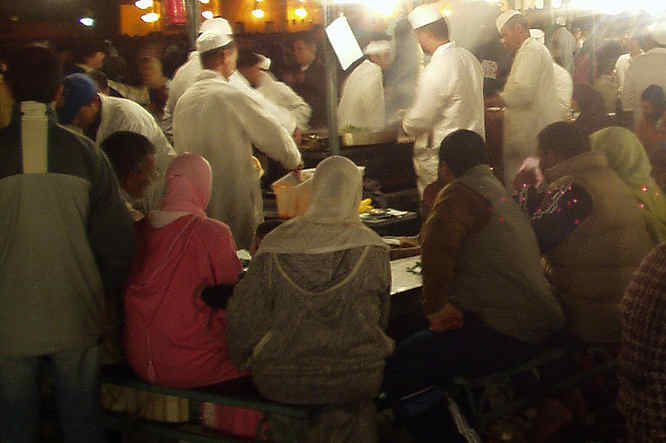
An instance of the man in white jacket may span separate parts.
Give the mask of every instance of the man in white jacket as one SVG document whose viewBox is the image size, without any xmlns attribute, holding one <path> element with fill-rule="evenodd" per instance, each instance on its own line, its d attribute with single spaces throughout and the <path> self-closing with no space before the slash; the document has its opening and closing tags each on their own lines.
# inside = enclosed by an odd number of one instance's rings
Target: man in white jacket
<svg viewBox="0 0 666 443">
<path fill-rule="evenodd" d="M 115 132 L 124 131 L 136 133 L 146 137 L 155 148 L 155 179 L 146 192 L 143 201 L 135 202 L 144 212 L 157 208 L 163 191 L 164 175 L 171 161 L 175 157 L 176 153 L 152 115 L 145 109 L 133 101 L 121 98 L 110 97 L 97 93 L 97 87 L 91 78 L 84 74 L 70 74 L 63 82 L 63 90 L 61 106 L 57 109 L 60 123 L 87 136 L 94 141 L 98 147 L 110 136 Z"/>
<path fill-rule="evenodd" d="M 568 121 L 570 115 L 573 92 L 573 80 L 569 72 L 561 65 L 554 58 L 553 62 L 554 76 L 554 80 L 557 98 L 560 106 L 560 112 L 558 116 L 558 120 Z M 545 44 L 545 34 L 543 30 L 539 29 L 529 29 L 530 36 L 542 44 Z"/>
<path fill-rule="evenodd" d="M 163 125 L 169 133 L 173 132 L 173 115 L 177 102 L 187 89 L 194 84 L 203 69 L 199 51 L 193 51 L 185 64 L 179 68 L 169 86 L 169 94 L 163 119 Z M 250 87 L 239 72 L 234 71 L 229 78 L 230 83 L 254 99 L 280 122 L 290 134 L 294 134 L 296 123 L 290 113 L 285 113 L 259 93 Z M 215 33 L 232 38 L 233 32 L 227 20 L 223 18 L 213 18 L 203 22 L 200 28 L 200 35 L 206 32 Z"/>
<path fill-rule="evenodd" d="M 368 58 L 358 65 L 345 80 L 338 109 L 338 126 L 343 129 L 349 127 L 377 130 L 386 127 L 386 119 L 385 100 L 383 82 L 383 70 L 392 64 L 393 53 L 391 42 L 386 40 L 371 41 L 364 51 Z"/>
<path fill-rule="evenodd" d="M 504 114 L 504 136 L 503 143 L 504 185 L 511 188 L 513 179 L 525 158 L 536 155 L 538 133 L 546 126 L 558 120 L 561 113 L 556 91 L 553 61 L 547 48 L 530 36 L 526 19 L 518 11 L 510 10 L 502 13 L 497 19 L 496 23 L 498 32 L 502 35 L 504 45 L 515 53 L 514 61 L 504 89 L 499 95 L 486 99 L 486 105 L 506 107 Z"/>
<path fill-rule="evenodd" d="M 437 180 L 439 163 L 438 152 L 442 140 L 450 133 L 459 129 L 467 129 L 475 132 L 485 138 L 485 122 L 483 102 L 483 75 L 481 66 L 478 60 L 472 53 L 449 40 L 449 29 L 446 21 L 435 5 L 430 4 L 417 7 L 409 14 L 409 21 L 415 31 L 421 47 L 425 53 L 432 55 L 430 63 L 424 69 L 419 79 L 415 102 L 402 121 L 402 129 L 407 135 L 416 137 L 414 149 L 414 164 L 420 196 L 427 185 Z"/>
<path fill-rule="evenodd" d="M 298 129 L 302 132 L 308 130 L 308 124 L 311 114 L 311 108 L 293 89 L 284 83 L 276 80 L 269 71 L 271 63 L 270 59 L 262 55 L 249 50 L 239 50 L 238 71 L 251 87 L 257 91 L 266 99 L 280 109 L 291 115 Z"/>
<path fill-rule="evenodd" d="M 230 77 L 236 70 L 237 50 L 231 36 L 205 32 L 196 41 L 204 70 L 200 73 L 195 84 L 190 87 L 179 100 L 174 113 L 174 128 L 175 144 L 179 152 L 187 151 L 201 154 L 209 161 L 213 170 L 213 191 L 207 210 L 209 215 L 228 224 L 239 248 L 250 248 L 257 225 L 263 220 L 263 206 L 259 178 L 252 154 L 253 146 L 282 164 L 287 170 L 297 169 L 301 163 L 301 156 L 291 136 L 284 127 L 255 100 L 230 83 Z"/>
</svg>

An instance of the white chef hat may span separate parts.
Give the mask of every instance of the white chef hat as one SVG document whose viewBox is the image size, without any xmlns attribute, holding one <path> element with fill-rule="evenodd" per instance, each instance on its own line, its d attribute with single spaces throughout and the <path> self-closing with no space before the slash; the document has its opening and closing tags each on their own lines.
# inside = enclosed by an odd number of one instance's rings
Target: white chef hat
<svg viewBox="0 0 666 443">
<path fill-rule="evenodd" d="M 271 59 L 261 54 L 257 53 L 254 54 L 258 56 L 258 57 L 260 61 L 259 61 L 258 65 L 259 69 L 266 71 L 270 70 L 271 63 Z"/>
<path fill-rule="evenodd" d="M 196 44 L 197 50 L 199 53 L 203 53 L 219 48 L 226 46 L 234 40 L 230 35 L 226 34 L 220 34 L 213 32 L 207 31 L 209 32 L 205 32 L 198 37 Z"/>
<path fill-rule="evenodd" d="M 435 4 L 426 4 L 414 8 L 408 16 L 408 19 L 413 29 L 417 29 L 443 19 L 444 18 L 440 11 Z"/>
<path fill-rule="evenodd" d="M 212 32 L 217 33 L 223 35 L 232 35 L 233 31 L 229 23 L 226 19 L 219 17 L 205 20 L 200 26 L 199 31 L 200 35 L 206 32 Z"/>
<path fill-rule="evenodd" d="M 660 45 L 666 45 L 666 19 L 658 22 L 654 23 L 648 27 L 647 31 L 650 38 Z"/>
<path fill-rule="evenodd" d="M 545 44 L 545 34 L 543 30 L 539 29 L 530 29 L 529 32 L 531 37 L 538 41 L 539 43 L 544 44 Z"/>
<path fill-rule="evenodd" d="M 365 47 L 364 52 L 367 55 L 376 55 L 383 54 L 388 52 L 392 52 L 392 46 L 390 41 L 384 40 L 377 41 L 372 41 Z"/>
<path fill-rule="evenodd" d="M 510 19 L 517 15 L 521 15 L 522 14 L 518 11 L 514 10 L 508 10 L 503 12 L 497 17 L 496 22 L 496 26 L 499 33 L 502 34 L 502 30 L 503 28 Z"/>
</svg>

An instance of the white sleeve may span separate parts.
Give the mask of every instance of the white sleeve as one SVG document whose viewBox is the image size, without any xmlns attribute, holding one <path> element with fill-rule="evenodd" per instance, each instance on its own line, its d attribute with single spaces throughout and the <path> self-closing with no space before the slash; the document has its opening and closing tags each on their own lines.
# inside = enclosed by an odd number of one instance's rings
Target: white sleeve
<svg viewBox="0 0 666 443">
<path fill-rule="evenodd" d="M 436 66 L 428 66 L 423 72 L 419 81 L 415 102 L 404 118 L 402 123 L 403 129 L 407 135 L 413 136 L 417 136 L 432 129 L 433 125 L 441 110 L 447 104 L 450 89 L 457 81 L 455 69 L 450 69 L 453 67 L 440 63 Z"/>
<path fill-rule="evenodd" d="M 515 60 L 506 84 L 503 91 L 500 95 L 508 108 L 523 108 L 530 105 L 535 97 L 537 89 L 542 85 L 539 85 L 540 70 L 543 63 L 542 57 L 538 51 L 530 50 L 526 50 L 521 52 Z M 552 68 L 552 63 L 549 62 L 548 67 Z"/>
<path fill-rule="evenodd" d="M 279 162 L 287 169 L 291 170 L 296 168 L 301 163 L 301 155 L 290 133 L 281 125 L 279 121 L 255 100 L 240 92 L 235 97 L 234 107 L 246 133 L 255 147 L 270 157 Z"/>
<path fill-rule="evenodd" d="M 636 105 L 635 101 L 636 95 L 636 88 L 633 70 L 630 66 L 625 75 L 624 80 L 624 85 L 622 90 L 621 99 L 622 107 L 624 112 L 633 111 Z"/>
<path fill-rule="evenodd" d="M 286 84 L 279 82 L 275 82 L 275 87 L 279 89 L 279 93 L 284 105 L 292 114 L 298 127 L 304 130 L 308 128 L 308 124 L 312 113 L 311 108 L 295 91 Z"/>
</svg>

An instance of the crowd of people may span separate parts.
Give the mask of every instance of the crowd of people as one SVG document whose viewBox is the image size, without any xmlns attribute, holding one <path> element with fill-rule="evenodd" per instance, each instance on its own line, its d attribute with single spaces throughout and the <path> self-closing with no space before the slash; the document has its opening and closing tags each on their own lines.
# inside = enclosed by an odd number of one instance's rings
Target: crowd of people
<svg viewBox="0 0 666 443">
<path fill-rule="evenodd" d="M 400 240 L 420 249 L 423 284 L 413 329 L 402 335 L 388 330 L 391 304 L 390 246 L 358 218 L 364 176 L 350 159 L 334 155 L 318 163 L 312 179 L 311 201 L 305 214 L 284 222 L 264 222 L 260 154 L 295 172 L 304 166 L 298 146 L 302 133 L 327 124 L 321 34 L 299 34 L 290 40 L 292 63 L 239 42 L 225 18 L 205 20 L 190 57 L 173 49 L 161 59 L 146 51 L 138 60 L 139 87 L 112 73 L 122 69 L 121 57 L 105 63 L 107 49 L 83 44 L 66 60 L 42 42 L 22 47 L 4 61 L 5 72 L 0 87 L 0 225 L 0 442 L 38 442 L 41 368 L 45 364 L 53 370 L 60 421 L 67 442 L 101 442 L 99 376 L 101 364 L 123 362 L 147 382 L 177 388 L 204 387 L 232 381 L 251 385 L 265 398 L 281 403 L 320 406 L 302 432 L 306 442 L 378 442 L 376 398 L 383 391 L 397 419 L 417 441 L 433 441 L 433 435 L 463 442 L 459 427 L 447 421 L 446 395 L 430 388 L 445 386 L 452 377 L 486 375 L 530 360 L 555 342 L 602 346 L 619 359 L 619 406 L 626 422 L 628 442 L 654 443 L 666 441 L 666 312 L 665 308 L 666 174 L 666 21 L 632 33 L 629 54 L 605 57 L 590 69 L 589 54 L 561 21 L 547 41 L 518 10 L 498 14 L 495 29 L 514 59 L 505 79 L 491 92 L 484 89 L 499 66 L 452 41 L 449 21 L 432 4 L 415 7 L 392 35 L 369 33 L 362 38 L 365 58 L 353 66 L 342 84 L 338 115 L 342 127 L 372 130 L 390 128 L 414 139 L 413 163 L 419 194 L 427 211 L 419 236 Z M 212 406 L 216 429 L 251 438 L 263 416 L 248 409 Z M 491 166 L 486 143 L 486 108 L 504 109 L 502 173 Z M 412 83 L 401 74 L 415 70 L 425 54 L 429 61 Z M 424 391 L 428 394 L 416 413 L 404 404 Z M 236 249 L 252 251 L 250 267 L 244 272 Z M 545 441 L 551 435 L 535 424 L 533 441 Z"/>
</svg>

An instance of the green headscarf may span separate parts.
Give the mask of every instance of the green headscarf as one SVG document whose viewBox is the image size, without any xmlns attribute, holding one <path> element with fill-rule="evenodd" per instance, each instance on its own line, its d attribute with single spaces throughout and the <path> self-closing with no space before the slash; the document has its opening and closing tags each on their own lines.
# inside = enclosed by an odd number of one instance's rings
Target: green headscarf
<svg viewBox="0 0 666 443">
<path fill-rule="evenodd" d="M 590 137 L 591 149 L 596 152 L 603 152 L 606 156 L 610 166 L 628 186 L 640 202 L 643 209 L 648 230 L 654 242 L 658 244 L 666 240 L 666 200 L 661 189 L 651 176 L 652 167 L 644 147 L 634 133 L 622 127 L 609 127 L 593 133 Z"/>
</svg>

